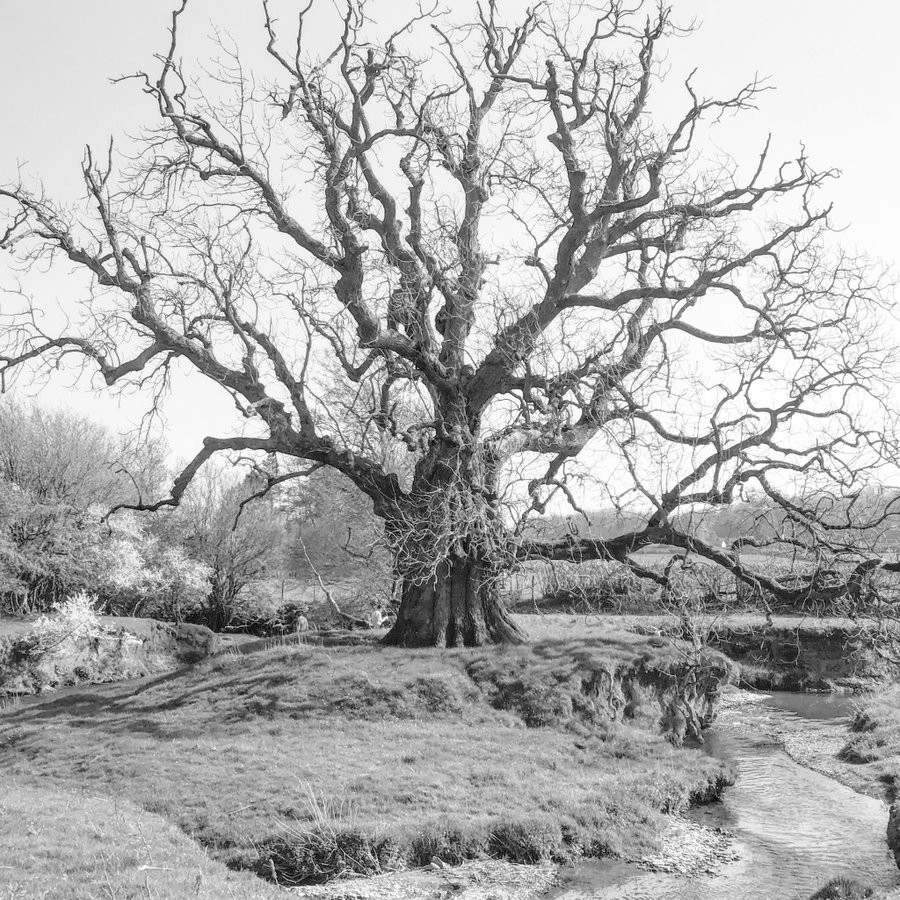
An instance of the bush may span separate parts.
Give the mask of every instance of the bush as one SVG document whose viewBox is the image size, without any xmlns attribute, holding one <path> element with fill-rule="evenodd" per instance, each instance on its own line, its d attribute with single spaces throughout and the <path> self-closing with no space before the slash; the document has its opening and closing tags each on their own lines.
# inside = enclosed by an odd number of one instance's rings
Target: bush
<svg viewBox="0 0 900 900">
<path fill-rule="evenodd" d="M 182 547 L 168 545 L 150 531 L 147 520 L 121 513 L 112 520 L 109 535 L 93 552 L 97 590 L 105 600 L 105 608 L 110 614 L 149 616 L 172 621 L 181 621 L 204 602 L 209 593 L 211 569 L 206 564 L 190 557 Z"/>
<path fill-rule="evenodd" d="M 851 879 L 840 877 L 831 880 L 813 895 L 809 900 L 863 900 L 874 896 L 874 892 L 869 888 L 865 888 Z"/>
<path fill-rule="evenodd" d="M 105 596 L 101 582 L 117 559 L 104 556 L 103 549 L 111 535 L 101 520 L 106 511 L 121 503 L 135 502 L 142 493 L 154 493 L 161 483 L 163 447 L 152 441 L 125 443 L 112 432 L 76 414 L 18 405 L 4 397 L 0 402 L 0 606 L 21 614 L 49 610 L 53 604 L 84 589 Z"/>
<path fill-rule="evenodd" d="M 43 615 L 38 618 L 29 630 L 16 644 L 17 653 L 20 657 L 33 659 L 52 653 L 68 642 L 88 638 L 94 638 L 99 635 L 100 627 L 99 618 L 94 608 L 97 598 L 83 591 L 53 606 L 54 613 L 50 616 Z"/>
</svg>

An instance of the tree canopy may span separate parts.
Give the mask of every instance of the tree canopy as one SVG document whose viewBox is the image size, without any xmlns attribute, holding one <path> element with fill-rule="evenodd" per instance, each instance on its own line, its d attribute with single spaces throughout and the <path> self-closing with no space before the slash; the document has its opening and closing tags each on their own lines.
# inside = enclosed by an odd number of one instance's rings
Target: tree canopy
<svg viewBox="0 0 900 900">
<path fill-rule="evenodd" d="M 176 505 L 201 466 L 219 451 L 274 453 L 298 465 L 277 475 L 278 484 L 323 465 L 347 477 L 384 521 L 404 593 L 390 641 L 405 645 L 469 644 L 522 637 L 497 600 L 497 577 L 523 559 L 620 559 L 643 577 L 659 578 L 634 555 L 652 543 L 698 554 L 778 596 L 795 589 L 741 563 L 742 537 L 725 547 L 701 539 L 691 514 L 756 496 L 780 512 L 766 544 L 864 561 L 873 554 L 854 498 L 891 466 L 895 450 L 886 386 L 895 358 L 883 335 L 887 296 L 878 270 L 838 249 L 820 190 L 836 173 L 816 169 L 803 151 L 787 161 L 772 160 L 768 140 L 739 160 L 708 152 L 710 128 L 755 106 L 765 88 L 755 82 L 724 98 L 704 97 L 688 79 L 678 115 L 654 106 L 662 46 L 680 32 L 667 5 L 611 0 L 596 7 L 542 3 L 510 20 L 494 0 L 478 3 L 467 18 L 420 6 L 396 28 L 377 25 L 378 3 L 350 0 L 328 28 L 304 6 L 278 21 L 268 0 L 259 7 L 266 61 L 253 73 L 223 41 L 220 56 L 202 78 L 181 64 L 178 27 L 191 8 L 186 0 L 173 13 L 170 37 L 154 69 L 131 77 L 151 102 L 154 123 L 126 157 L 87 150 L 83 163 L 87 204 L 72 212 L 21 182 L 1 188 L 0 243 L 27 264 L 68 261 L 91 275 L 90 293 L 66 301 L 67 325 L 52 333 L 42 326 L 40 298 L 1 315 L 0 373 L 78 353 L 111 385 L 157 389 L 176 366 L 189 366 L 230 395 L 247 420 L 243 432 L 209 436 L 165 497 L 140 508 Z M 619 507 L 636 523 L 624 534 L 541 541 L 529 536 L 527 522 L 554 504 Z M 894 514 L 892 502 L 864 506 L 874 525 Z"/>
</svg>

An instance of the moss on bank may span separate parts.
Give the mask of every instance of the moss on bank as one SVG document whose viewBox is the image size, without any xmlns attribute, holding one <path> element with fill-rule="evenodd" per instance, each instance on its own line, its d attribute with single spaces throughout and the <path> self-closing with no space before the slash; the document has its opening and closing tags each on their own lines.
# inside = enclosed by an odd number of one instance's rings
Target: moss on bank
<svg viewBox="0 0 900 900">
<path fill-rule="evenodd" d="M 667 813 L 718 795 L 730 778 L 722 764 L 696 751 L 675 747 L 656 728 L 687 676 L 683 646 L 612 634 L 604 641 L 543 641 L 531 648 L 410 652 L 371 647 L 335 648 L 290 647 L 216 658 L 192 669 L 134 686 L 94 688 L 6 712 L 0 720 L 0 780 L 51 791 L 81 791 L 132 803 L 177 825 L 220 861 L 289 883 L 324 880 L 352 872 L 369 874 L 442 860 L 450 864 L 485 854 L 517 862 L 586 855 L 634 855 L 653 848 Z M 703 659 L 710 692 L 728 673 L 722 658 L 710 653 Z M 619 700 L 640 697 L 644 711 L 628 713 Z M 597 690 L 612 679 L 618 691 Z"/>
</svg>

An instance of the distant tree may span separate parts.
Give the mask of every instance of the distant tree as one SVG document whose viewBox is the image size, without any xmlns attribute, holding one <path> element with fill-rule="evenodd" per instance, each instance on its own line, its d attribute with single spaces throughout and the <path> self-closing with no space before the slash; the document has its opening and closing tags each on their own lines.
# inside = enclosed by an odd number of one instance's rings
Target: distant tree
<svg viewBox="0 0 900 900">
<path fill-rule="evenodd" d="M 87 418 L 60 410 L 48 410 L 4 400 L 0 405 L 0 477 L 35 498 L 53 504 L 61 501 L 74 509 L 84 510 L 93 503 L 113 503 L 133 496 L 132 484 L 120 475 L 125 463 L 120 446 L 108 430 Z"/>
<path fill-rule="evenodd" d="M 286 519 L 276 508 L 271 498 L 249 500 L 260 490 L 259 476 L 242 477 L 223 471 L 208 470 L 195 479 L 178 510 L 167 519 L 165 527 L 171 537 L 177 537 L 191 556 L 203 562 L 209 569 L 209 583 L 204 602 L 189 612 L 189 617 L 215 630 L 223 630 L 244 612 L 252 599 L 248 594 L 253 584 L 281 566 L 286 538 Z"/>
<path fill-rule="evenodd" d="M 879 276 L 829 245 L 829 207 L 816 199 L 832 172 L 815 170 L 805 155 L 773 165 L 767 141 L 744 162 L 704 159 L 701 140 L 712 123 L 755 107 L 763 88 L 753 82 L 726 99 L 705 98 L 689 79 L 682 112 L 673 117 L 652 106 L 661 43 L 676 32 L 668 7 L 654 3 L 540 4 L 512 24 L 487 0 L 468 16 L 421 9 L 401 28 L 378 29 L 364 0 L 350 0 L 329 34 L 314 34 L 306 5 L 292 34 L 282 34 L 265 0 L 260 8 L 270 71 L 250 74 L 236 55 L 223 58 L 209 81 L 199 82 L 181 68 L 177 32 L 188 2 L 179 4 L 158 70 L 136 77 L 152 104 L 157 125 L 120 173 L 89 150 L 82 165 L 89 204 L 76 215 L 18 183 L 0 190 L 7 212 L 0 239 L 27 267 L 61 259 L 91 276 L 92 293 L 67 305 L 68 327 L 42 329 L 41 303 L 6 313 L 0 372 L 80 354 L 112 385 L 160 386 L 176 365 L 189 366 L 231 397 L 248 420 L 242 433 L 211 437 L 175 481 L 172 496 L 141 508 L 177 505 L 202 465 L 220 451 L 255 452 L 332 467 L 363 493 L 381 519 L 403 584 L 401 607 L 387 642 L 406 646 L 475 644 L 524 638 L 498 599 L 498 578 L 522 559 L 621 560 L 642 577 L 657 578 L 634 554 L 652 543 L 699 555 L 778 597 L 793 597 L 793 586 L 743 561 L 741 536 L 724 548 L 703 538 L 686 511 L 731 505 L 749 491 L 763 494 L 798 526 L 769 542 L 866 560 L 871 549 L 840 536 L 844 500 L 875 479 L 896 453 L 883 386 L 893 361 L 885 345 Z M 528 539 L 523 524 L 556 498 L 576 508 L 590 491 L 641 514 L 640 523 L 611 538 L 570 533 L 557 540 Z M 335 369 L 354 393 L 354 427 L 346 431 L 325 389 Z M 412 476 L 406 480 L 370 449 L 386 441 L 410 455 Z M 804 502 L 814 492 L 834 504 Z"/>
<path fill-rule="evenodd" d="M 371 505 L 351 481 L 333 470 L 324 467 L 287 489 L 282 501 L 291 529 L 286 548 L 286 562 L 290 570 L 302 572 L 314 568 L 331 577 L 345 580 L 361 573 L 372 575 L 373 568 L 390 567 L 389 553 L 384 541 L 382 521 L 372 513 Z"/>
</svg>

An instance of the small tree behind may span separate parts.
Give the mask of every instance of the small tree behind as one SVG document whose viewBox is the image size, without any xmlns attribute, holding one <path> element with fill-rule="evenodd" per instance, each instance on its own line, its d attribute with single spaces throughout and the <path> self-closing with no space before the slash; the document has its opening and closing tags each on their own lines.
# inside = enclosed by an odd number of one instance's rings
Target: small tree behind
<svg viewBox="0 0 900 900">
<path fill-rule="evenodd" d="M 269 574 L 282 563 L 286 533 L 286 521 L 270 498 L 248 500 L 260 490 L 260 483 L 256 476 L 229 478 L 226 472 L 213 470 L 204 473 L 196 479 L 177 512 L 168 518 L 164 527 L 173 536 L 177 535 L 190 555 L 204 563 L 209 568 L 209 589 L 204 602 L 200 606 L 182 612 L 188 619 L 201 622 L 214 630 L 223 630 L 242 614 L 253 599 L 249 592 L 254 582 Z"/>
</svg>

